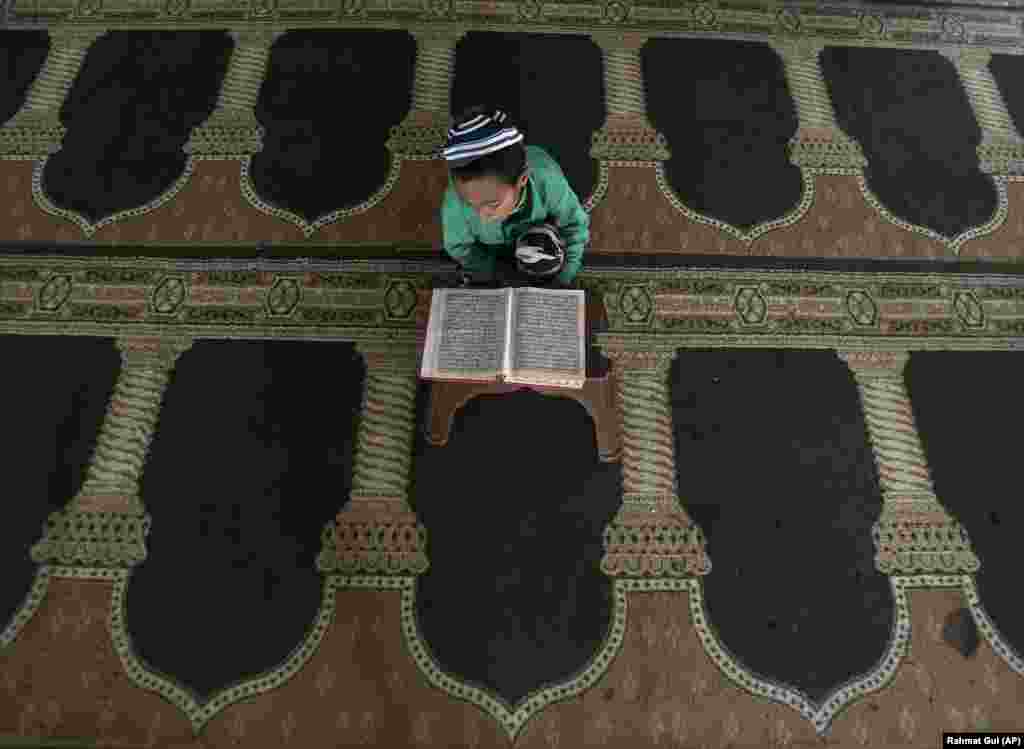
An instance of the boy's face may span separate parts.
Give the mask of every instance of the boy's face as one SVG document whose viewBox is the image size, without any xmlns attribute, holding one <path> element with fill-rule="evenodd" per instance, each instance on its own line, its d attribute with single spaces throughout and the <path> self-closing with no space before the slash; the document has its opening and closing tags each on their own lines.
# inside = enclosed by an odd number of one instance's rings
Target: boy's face
<svg viewBox="0 0 1024 749">
<path fill-rule="evenodd" d="M 455 188 L 460 198 L 471 206 L 485 222 L 504 220 L 515 210 L 521 191 L 526 186 L 528 179 L 528 171 L 519 178 L 515 185 L 506 185 L 489 176 L 463 181 L 455 180 Z"/>
</svg>

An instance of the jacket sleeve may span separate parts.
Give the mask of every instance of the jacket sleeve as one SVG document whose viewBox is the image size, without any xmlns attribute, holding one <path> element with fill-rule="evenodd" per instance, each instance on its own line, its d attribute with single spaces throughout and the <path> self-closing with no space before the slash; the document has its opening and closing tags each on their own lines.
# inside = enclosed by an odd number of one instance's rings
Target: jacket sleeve
<svg viewBox="0 0 1024 749">
<path fill-rule="evenodd" d="M 564 268 L 558 275 L 558 281 L 567 284 L 571 283 L 582 266 L 582 257 L 586 246 L 590 238 L 590 216 L 583 207 L 574 191 L 559 168 L 552 171 L 548 189 L 549 210 L 566 243 L 566 262 Z"/>
<path fill-rule="evenodd" d="M 450 187 L 446 190 L 441 211 L 443 238 L 443 245 L 445 252 L 468 272 L 489 276 L 494 273 L 496 259 L 494 253 L 487 250 L 473 233 L 464 215 L 464 210 L 458 197 Z"/>
</svg>

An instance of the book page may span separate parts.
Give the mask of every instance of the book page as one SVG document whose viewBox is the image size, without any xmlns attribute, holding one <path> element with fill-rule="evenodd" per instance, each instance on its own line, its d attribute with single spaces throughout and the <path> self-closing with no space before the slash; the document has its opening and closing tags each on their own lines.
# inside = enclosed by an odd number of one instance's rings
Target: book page
<svg viewBox="0 0 1024 749">
<path fill-rule="evenodd" d="M 575 381 L 585 378 L 585 347 L 584 292 L 576 290 L 549 290 L 524 287 L 517 289 L 514 302 L 514 329 L 511 345 L 514 380 L 533 379 L 574 386 Z"/>
<path fill-rule="evenodd" d="M 434 289 L 421 376 L 457 379 L 494 379 L 500 372 L 503 364 L 508 306 L 506 290 L 486 290 Z"/>
<path fill-rule="evenodd" d="M 507 296 L 506 323 L 505 335 L 503 339 L 504 343 L 503 348 L 502 371 L 499 380 L 505 380 L 509 375 L 512 368 L 511 352 L 512 328 L 514 320 L 514 313 L 513 300 L 514 292 L 510 290 Z"/>
</svg>

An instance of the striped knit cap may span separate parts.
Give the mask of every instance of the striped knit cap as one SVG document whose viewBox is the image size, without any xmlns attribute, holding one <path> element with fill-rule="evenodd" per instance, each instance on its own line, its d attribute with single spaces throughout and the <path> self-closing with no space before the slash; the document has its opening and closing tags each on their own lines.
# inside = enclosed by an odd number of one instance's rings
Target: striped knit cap
<svg viewBox="0 0 1024 749">
<path fill-rule="evenodd" d="M 443 149 L 444 158 L 454 167 L 464 166 L 482 156 L 498 151 L 523 140 L 523 135 L 516 127 L 504 125 L 507 118 L 507 114 L 499 109 L 490 114 L 481 114 L 459 124 L 448 130 L 447 146 Z"/>
</svg>

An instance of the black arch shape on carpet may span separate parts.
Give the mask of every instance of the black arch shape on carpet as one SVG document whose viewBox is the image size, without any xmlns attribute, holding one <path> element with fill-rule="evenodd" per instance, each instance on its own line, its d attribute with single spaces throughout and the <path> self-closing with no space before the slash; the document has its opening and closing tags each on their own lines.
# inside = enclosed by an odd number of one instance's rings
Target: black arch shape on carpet
<svg viewBox="0 0 1024 749">
<path fill-rule="evenodd" d="M 182 176 L 187 158 L 183 148 L 194 128 L 206 120 L 213 111 L 227 67 L 232 40 L 222 31 L 110 31 L 89 47 L 80 71 L 60 109 L 60 121 L 67 129 L 61 150 L 49 157 L 43 172 L 43 188 L 55 205 L 80 213 L 93 223 L 124 210 L 144 205 L 171 187 Z"/>
<path fill-rule="evenodd" d="M 283 35 L 272 47 L 267 73 L 255 107 L 256 116 L 265 128 L 264 149 L 253 156 L 250 173 L 258 195 L 312 223 L 330 212 L 361 203 L 385 183 L 393 156 L 385 147 L 391 127 L 400 123 L 410 107 L 416 51 L 414 36 L 403 30 L 296 30 Z"/>
<path fill-rule="evenodd" d="M 0 123 L 5 123 L 16 114 L 25 101 L 29 87 L 38 74 L 46 59 L 49 45 L 47 32 L 43 31 L 14 31 L 7 29 L 0 29 L 0 67 L 6 74 L 0 79 Z"/>
<path fill-rule="evenodd" d="M 444 670 L 497 693 L 509 706 L 539 687 L 571 677 L 595 655 L 608 631 L 611 613 L 611 581 L 599 570 L 603 530 L 621 503 L 621 470 L 618 464 L 599 464 L 592 422 L 581 405 L 570 399 L 547 397 L 529 390 L 501 396 L 477 396 L 456 413 L 449 443 L 443 448 L 427 446 L 419 429 L 415 449 L 415 478 L 412 494 L 418 518 L 427 528 L 430 569 L 417 579 L 416 611 L 421 633 Z M 427 394 L 425 385 L 419 399 L 422 425 Z"/>
<path fill-rule="evenodd" d="M 39 567 L 30 558 L 30 548 L 42 539 L 45 523 L 50 513 L 64 509 L 83 485 L 121 362 L 112 341 L 104 338 L 2 335 L 0 341 L 5 366 L 0 369 L 0 450 L 10 458 L 3 464 L 5 517 L 0 526 L 0 564 L 5 572 L 0 577 L 0 632 L 7 626 L 24 600 Z"/>
<path fill-rule="evenodd" d="M 126 625 L 138 655 L 152 668 L 191 690 L 200 702 L 219 689 L 279 666 L 302 641 L 322 602 L 322 577 L 315 566 L 323 528 L 346 503 L 351 479 L 356 420 L 361 404 L 364 369 L 350 344 L 285 341 L 199 341 L 179 359 L 164 405 L 142 484 L 143 498 L 153 520 L 147 560 L 135 569 L 126 592 Z"/>
<path fill-rule="evenodd" d="M 1019 529 L 1024 522 L 1024 507 L 1019 496 L 1019 425 L 1024 414 L 1024 401 L 1019 392 L 1024 373 L 1024 354 L 1013 352 L 920 352 L 912 354 L 906 368 L 905 377 L 916 424 L 922 440 L 938 500 L 966 531 L 982 566 L 975 576 L 981 603 L 1006 641 L 1018 653 L 1024 653 L 1024 611 L 1020 604 L 1020 548 Z"/>
<path fill-rule="evenodd" d="M 804 191 L 800 170 L 788 162 L 787 143 L 798 127 L 794 105 L 787 87 L 781 59 L 769 46 L 760 43 L 694 39 L 650 39 L 641 51 L 650 123 L 666 137 L 672 156 L 665 164 L 666 180 L 687 207 L 745 230 L 763 222 L 780 218 L 795 209 Z"/>
<path fill-rule="evenodd" d="M 869 165 L 864 170 L 866 184 L 890 212 L 913 224 L 924 226 L 946 237 L 954 237 L 970 227 L 985 224 L 996 209 L 996 191 L 990 177 L 980 171 L 976 150 L 981 134 L 966 93 L 952 62 L 931 51 L 828 47 L 821 53 L 821 65 L 839 126 L 860 143 Z"/>
<path fill-rule="evenodd" d="M 703 580 L 709 619 L 725 646 L 756 674 L 797 687 L 817 703 L 835 687 L 875 667 L 886 650 L 895 614 L 888 578 L 875 570 L 871 526 L 882 510 L 877 475 L 856 388 L 845 364 L 831 351 L 760 350 L 680 350 L 671 373 L 674 432 L 676 436 L 679 490 L 683 505 L 704 532 L 715 571 Z"/>
</svg>

